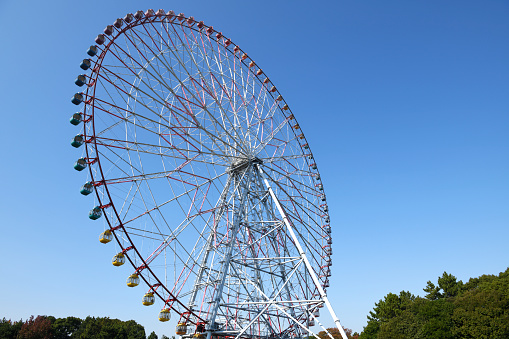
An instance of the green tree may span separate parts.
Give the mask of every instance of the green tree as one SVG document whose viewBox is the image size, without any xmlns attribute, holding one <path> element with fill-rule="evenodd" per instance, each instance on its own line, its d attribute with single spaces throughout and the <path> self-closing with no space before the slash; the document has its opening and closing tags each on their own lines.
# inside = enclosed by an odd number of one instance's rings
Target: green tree
<svg viewBox="0 0 509 339">
<path fill-rule="evenodd" d="M 386 322 L 395 317 L 410 306 L 411 302 L 415 299 L 414 295 L 407 291 L 401 291 L 399 296 L 395 294 L 391 293 L 387 294 L 384 298 L 384 300 L 379 300 L 379 302 L 375 304 L 373 311 L 370 311 L 370 315 L 368 316 L 368 320 L 373 320 L 381 322 Z"/>
<path fill-rule="evenodd" d="M 70 316 L 66 318 L 57 318 L 52 321 L 52 329 L 55 339 L 61 339 L 70 338 L 80 327 L 83 321 L 79 318 Z"/>
<path fill-rule="evenodd" d="M 145 339 L 146 335 L 144 327 L 133 320 L 130 320 L 126 322 L 123 322 L 127 332 L 127 338 L 130 339 Z"/>
<path fill-rule="evenodd" d="M 368 314 L 368 323 L 359 337 L 362 339 L 373 339 L 378 338 L 378 332 L 380 331 L 381 325 L 400 315 L 405 310 L 410 307 L 415 297 L 414 295 L 407 291 L 401 291 L 399 295 L 392 293 L 388 294 L 375 305 L 374 309 Z"/>
<path fill-rule="evenodd" d="M 436 300 L 442 297 L 442 294 L 438 291 L 440 291 L 440 287 L 436 286 L 430 281 L 429 282 L 428 280 L 427 285 L 423 290 L 427 293 L 425 296 L 428 300 Z"/>
<path fill-rule="evenodd" d="M 158 339 L 158 337 L 154 331 L 153 330 L 147 338 L 148 339 Z"/>
<path fill-rule="evenodd" d="M 453 275 L 449 274 L 444 271 L 443 276 L 438 278 L 438 285 L 443 292 L 442 295 L 447 298 L 449 297 L 453 297 L 457 295 L 461 292 L 463 286 L 463 282 L 460 280 L 461 281 L 456 281 L 457 278 Z"/>
<path fill-rule="evenodd" d="M 378 333 L 380 330 L 380 322 L 375 320 L 369 320 L 367 324 L 364 328 L 359 337 L 361 339 L 375 339 L 378 337 Z"/>
<path fill-rule="evenodd" d="M 438 286 L 436 286 L 430 281 L 427 282 L 427 286 L 423 289 L 426 293 L 425 298 L 432 300 L 437 300 L 441 298 L 446 298 L 453 297 L 461 293 L 464 289 L 464 285 L 462 281 L 457 281 L 456 277 L 444 271 L 443 275 L 440 277 L 438 277 Z"/>
<path fill-rule="evenodd" d="M 21 320 L 16 322 L 12 322 L 10 319 L 8 320 L 4 317 L 0 322 L 0 338 L 5 339 L 15 339 L 17 336 L 23 324 Z"/>
</svg>

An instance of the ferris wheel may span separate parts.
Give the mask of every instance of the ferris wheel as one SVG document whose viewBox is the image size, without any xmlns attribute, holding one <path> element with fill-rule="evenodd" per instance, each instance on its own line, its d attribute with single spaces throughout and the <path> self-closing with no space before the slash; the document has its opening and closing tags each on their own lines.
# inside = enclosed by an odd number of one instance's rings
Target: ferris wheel
<svg viewBox="0 0 509 339">
<path fill-rule="evenodd" d="M 142 305 L 160 304 L 159 320 L 168 321 L 171 316 L 179 318 L 176 333 L 185 338 L 300 338 L 315 334 L 313 327 L 325 329 L 318 318 L 327 308 L 344 339 L 345 334 L 326 296 L 331 270 L 331 229 L 324 187 L 311 149 L 292 111 L 274 84 L 257 64 L 238 46 L 212 27 L 183 14 L 148 9 L 117 19 L 98 35 L 80 66 L 86 72 L 77 77 L 74 83 L 82 89 L 70 101 L 79 107 L 69 122 L 82 128 L 71 141 L 71 145 L 82 150 L 82 155 L 73 166 L 78 172 L 88 168 L 88 178 L 79 191 L 85 196 L 95 193 L 95 204 L 90 200 L 89 219 L 105 221 L 99 241 L 106 244 L 112 242 L 113 266 L 132 265 L 127 279 L 128 287 L 146 288 L 140 294 Z"/>
</svg>

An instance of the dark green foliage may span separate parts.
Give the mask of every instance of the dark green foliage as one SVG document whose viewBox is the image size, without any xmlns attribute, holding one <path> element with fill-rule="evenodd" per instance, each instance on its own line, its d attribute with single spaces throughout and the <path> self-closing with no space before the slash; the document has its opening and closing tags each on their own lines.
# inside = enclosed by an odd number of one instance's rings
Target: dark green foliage
<svg viewBox="0 0 509 339">
<path fill-rule="evenodd" d="M 74 317 L 60 318 L 55 319 L 54 317 L 47 317 L 49 318 L 53 318 L 52 325 L 53 334 L 55 339 L 59 339 L 70 338 L 72 334 L 76 332 L 80 327 L 82 323 L 82 319 Z"/>
<path fill-rule="evenodd" d="M 158 337 L 154 331 L 153 330 L 147 338 L 148 339 L 158 339 Z"/>
<path fill-rule="evenodd" d="M 130 339 L 145 339 L 146 337 L 145 330 L 143 326 L 139 324 L 137 324 L 134 320 L 130 320 L 125 323 L 127 327 L 127 338 Z"/>
<path fill-rule="evenodd" d="M 362 339 L 375 339 L 378 337 L 378 333 L 380 330 L 380 323 L 377 321 L 369 320 L 367 325 L 361 333 L 359 338 Z"/>
<path fill-rule="evenodd" d="M 454 300 L 455 307 L 452 318 L 454 325 L 453 332 L 456 337 L 461 338 L 498 339 L 509 338 L 509 269 L 497 276 L 482 276 L 475 282 L 475 288 L 466 291 Z"/>
<path fill-rule="evenodd" d="M 462 291 L 463 283 L 461 280 L 458 283 L 453 275 L 444 272 L 442 276 L 438 278 L 438 284 L 441 290 L 443 291 L 442 296 L 446 298 L 456 296 Z"/>
<path fill-rule="evenodd" d="M 100 339 L 104 338 L 119 339 L 145 339 L 145 331 L 143 327 L 132 320 L 124 322 L 117 319 L 111 319 L 107 317 L 101 318 L 87 317 L 83 322 L 79 329 L 74 333 L 72 337 L 81 339 L 94 338 Z"/>
<path fill-rule="evenodd" d="M 417 318 L 414 313 L 409 310 L 405 310 L 398 316 L 391 319 L 384 323 L 380 324 L 377 333 L 372 333 L 371 338 L 387 338 L 396 339 L 417 338 L 417 334 L 422 324 L 420 324 Z M 364 338 L 363 333 L 360 338 Z"/>
<path fill-rule="evenodd" d="M 20 331 L 23 324 L 21 320 L 17 322 L 13 322 L 10 320 L 5 319 L 7 318 L 3 318 L 0 322 L 0 339 L 15 339 Z"/>
<path fill-rule="evenodd" d="M 442 297 L 442 294 L 438 291 L 440 291 L 440 287 L 436 286 L 430 281 L 429 282 L 428 280 L 427 285 L 423 290 L 428 293 L 424 297 L 430 300 L 436 300 Z"/>
<path fill-rule="evenodd" d="M 33 316 L 25 322 L 13 322 L 4 318 L 0 322 L 0 339 L 26 339 L 24 338 L 45 339 L 79 338 L 122 339 L 146 339 L 144 326 L 137 324 L 134 320 L 122 321 L 117 319 L 88 317 L 84 320 L 75 317 L 57 318 L 50 316 L 38 316 L 35 320 Z M 158 339 L 154 332 L 150 339 Z"/>
<path fill-rule="evenodd" d="M 446 298 L 455 296 L 459 294 L 463 289 L 464 285 L 462 281 L 456 281 L 456 277 L 444 271 L 442 277 L 438 277 L 438 286 L 436 286 L 430 281 L 427 282 L 427 286 L 423 290 L 428 293 L 424 296 L 430 300 L 436 300 L 442 298 Z"/>
<path fill-rule="evenodd" d="M 452 275 L 445 272 L 439 277 L 437 286 L 430 281 L 427 282 L 425 298 L 415 297 L 409 293 L 402 291 L 399 296 L 390 293 L 377 303 L 368 316 L 368 323 L 361 334 L 360 339 L 403 339 L 407 338 L 424 339 L 444 339 L 485 338 L 496 339 L 509 338 L 509 268 L 498 276 L 483 276 L 471 279 L 465 284 Z"/>
<path fill-rule="evenodd" d="M 373 320 L 379 322 L 384 322 L 399 315 L 403 311 L 409 307 L 411 303 L 416 297 L 409 292 L 405 291 L 401 291 L 399 296 L 395 294 L 390 293 L 377 303 L 375 303 L 375 307 L 368 317 L 369 320 Z"/>
<path fill-rule="evenodd" d="M 415 299 L 414 295 L 407 291 L 401 291 L 399 295 L 390 293 L 377 303 L 375 303 L 375 306 L 368 316 L 368 324 L 364 329 L 359 338 L 364 339 L 373 339 L 378 338 L 378 333 L 380 332 L 382 324 L 384 324 L 404 313 L 412 304 Z M 391 338 L 390 334 L 387 338 Z"/>
</svg>

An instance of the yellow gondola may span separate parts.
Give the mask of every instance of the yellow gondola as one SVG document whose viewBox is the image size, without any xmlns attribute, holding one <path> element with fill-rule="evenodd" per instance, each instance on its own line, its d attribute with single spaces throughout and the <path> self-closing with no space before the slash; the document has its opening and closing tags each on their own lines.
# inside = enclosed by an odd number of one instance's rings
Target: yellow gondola
<svg viewBox="0 0 509 339">
<path fill-rule="evenodd" d="M 139 280 L 140 282 L 139 276 L 136 274 L 131 274 L 128 278 L 126 284 L 127 282 L 127 286 L 131 287 L 135 287 L 139 285 Z"/>
<path fill-rule="evenodd" d="M 176 334 L 179 335 L 185 335 L 187 332 L 187 324 L 185 323 L 178 323 L 177 327 L 176 328 Z"/>
<path fill-rule="evenodd" d="M 169 321 L 171 316 L 170 310 L 168 309 L 162 309 L 160 312 L 158 317 L 159 321 L 164 322 Z"/>
<path fill-rule="evenodd" d="M 125 262 L 125 255 L 121 252 L 120 252 L 114 256 L 112 260 L 112 264 L 115 266 L 120 266 L 124 264 Z"/>
<path fill-rule="evenodd" d="M 110 242 L 111 241 L 113 237 L 111 232 L 110 230 L 106 230 L 100 234 L 99 240 L 100 242 L 105 244 Z"/>
<path fill-rule="evenodd" d="M 146 306 L 148 306 L 153 305 L 155 301 L 155 297 L 154 297 L 153 293 L 149 292 L 145 294 L 142 300 L 142 304 Z"/>
</svg>

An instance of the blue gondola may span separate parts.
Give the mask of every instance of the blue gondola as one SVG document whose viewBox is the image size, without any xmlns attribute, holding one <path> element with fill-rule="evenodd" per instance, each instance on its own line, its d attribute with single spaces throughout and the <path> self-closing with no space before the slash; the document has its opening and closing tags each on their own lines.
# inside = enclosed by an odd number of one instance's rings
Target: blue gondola
<svg viewBox="0 0 509 339">
<path fill-rule="evenodd" d="M 78 171 L 81 171 L 87 167 L 87 162 L 85 158 L 83 157 L 77 160 L 74 165 L 74 169 Z"/>
<path fill-rule="evenodd" d="M 81 93 L 75 93 L 72 98 L 71 101 L 73 104 L 78 105 L 83 102 L 83 94 Z"/>
<path fill-rule="evenodd" d="M 95 220 L 99 219 L 102 215 L 102 210 L 100 206 L 95 206 L 89 213 L 89 218 L 93 220 Z"/>
<path fill-rule="evenodd" d="M 82 119 L 82 115 L 79 113 L 74 113 L 70 120 L 70 123 L 73 125 L 79 125 L 81 123 Z"/>
<path fill-rule="evenodd" d="M 80 68 L 83 68 L 81 69 L 86 70 L 90 68 L 91 64 L 91 60 L 89 59 L 83 59 L 82 63 L 80 64 Z"/>
<path fill-rule="evenodd" d="M 89 181 L 90 182 L 87 182 L 81 187 L 80 192 L 83 195 L 88 195 L 92 193 L 94 188 L 93 187 L 93 183 Z"/>
<path fill-rule="evenodd" d="M 97 46 L 93 45 L 92 46 L 91 45 L 87 51 L 87 53 L 88 55 L 93 57 L 94 56 L 97 54 Z"/>
<path fill-rule="evenodd" d="M 86 82 L 86 78 L 85 74 L 81 74 L 80 76 L 79 74 L 75 80 L 75 84 L 80 87 L 82 87 Z"/>
<path fill-rule="evenodd" d="M 84 140 L 83 135 L 77 134 L 71 141 L 71 145 L 76 148 L 80 147 L 84 142 Z"/>
</svg>

